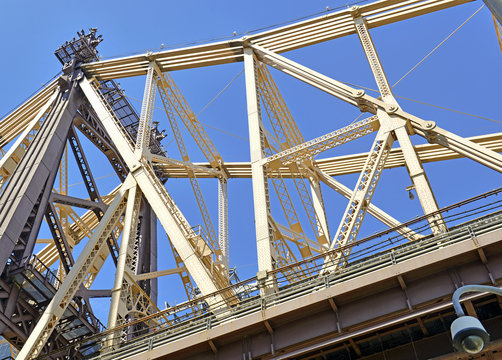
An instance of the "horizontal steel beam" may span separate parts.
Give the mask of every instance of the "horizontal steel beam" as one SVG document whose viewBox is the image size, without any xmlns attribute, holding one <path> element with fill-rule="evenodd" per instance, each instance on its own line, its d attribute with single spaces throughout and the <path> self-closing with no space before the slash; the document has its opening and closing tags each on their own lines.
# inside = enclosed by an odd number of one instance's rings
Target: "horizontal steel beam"
<svg viewBox="0 0 502 360">
<path fill-rule="evenodd" d="M 149 61 L 155 61 L 162 72 L 216 65 L 243 61 L 243 43 L 249 41 L 275 52 L 280 53 L 305 47 L 356 33 L 352 18 L 349 8 L 340 11 L 331 13 L 268 31 L 258 33 L 238 39 L 152 53 L 148 52 L 143 54 L 91 63 L 83 65 L 84 70 L 89 77 L 95 76 L 101 79 L 112 79 L 135 76 L 146 75 Z M 466 3 L 473 0 L 410 0 L 406 1 L 392 0 L 384 0 L 360 6 L 361 15 L 367 19 L 368 27 L 372 28 L 381 26 Z"/>
<path fill-rule="evenodd" d="M 188 270 L 184 267 L 178 267 L 180 268 L 176 268 L 145 273 L 134 275 L 134 280 L 138 282 L 139 281 L 141 281 L 156 278 L 163 276 L 175 274 L 180 274 L 187 271 Z"/>
<path fill-rule="evenodd" d="M 97 211 L 101 211 L 105 212 L 108 207 L 106 204 L 92 201 L 86 199 L 82 199 L 67 195 L 57 193 L 53 192 L 51 195 L 51 201 L 60 204 L 92 210 Z"/>
<path fill-rule="evenodd" d="M 367 157 L 369 153 L 359 153 L 350 155 L 319 159 L 315 161 L 316 166 L 325 173 L 331 176 L 360 173 Z M 445 148 L 438 144 L 425 144 L 415 146 L 415 150 L 422 163 L 426 163 L 447 160 L 463 158 L 463 156 L 452 150 Z M 502 152 L 502 133 L 493 133 L 491 134 L 483 135 L 465 138 L 475 143 L 497 152 Z M 224 167 L 230 178 L 251 178 L 251 166 L 249 162 L 225 162 Z M 179 165 L 172 161 L 170 164 L 165 163 L 161 165 L 163 170 L 173 178 L 184 178 L 188 177 L 185 167 L 181 161 Z M 384 168 L 393 168 L 405 166 L 404 159 L 401 148 L 393 148 L 390 152 Z M 215 178 L 216 174 L 212 175 L 209 163 L 194 163 L 194 172 L 197 178 Z M 289 167 L 281 167 L 280 171 L 283 177 L 291 177 L 291 172 Z M 207 170 L 199 170 L 199 168 L 206 168 Z M 269 176 L 273 176 L 272 172 Z"/>
</svg>

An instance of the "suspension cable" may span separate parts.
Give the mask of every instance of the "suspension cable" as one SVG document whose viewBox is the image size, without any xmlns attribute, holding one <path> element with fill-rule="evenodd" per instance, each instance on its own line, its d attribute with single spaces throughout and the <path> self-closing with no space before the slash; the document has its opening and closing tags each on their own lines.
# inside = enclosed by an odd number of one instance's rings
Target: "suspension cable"
<svg viewBox="0 0 502 360">
<path fill-rule="evenodd" d="M 398 84 L 405 78 L 422 63 L 431 55 L 442 45 L 449 39 L 459 30 L 470 20 L 486 5 L 483 5 L 477 10 L 458 27 L 442 41 L 431 51 L 415 65 L 392 86 L 391 88 L 393 88 Z"/>
</svg>

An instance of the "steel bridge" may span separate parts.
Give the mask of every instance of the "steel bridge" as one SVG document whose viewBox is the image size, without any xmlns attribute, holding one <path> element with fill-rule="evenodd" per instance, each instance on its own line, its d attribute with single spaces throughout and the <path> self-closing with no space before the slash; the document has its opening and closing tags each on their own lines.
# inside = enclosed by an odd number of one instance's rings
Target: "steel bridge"
<svg viewBox="0 0 502 360">
<path fill-rule="evenodd" d="M 54 53 L 63 66 L 61 74 L 0 121 L 0 333 L 11 348 L 8 358 L 27 359 L 446 359 L 499 358 L 502 345 L 502 299 L 483 293 L 462 298 L 467 313 L 482 320 L 492 340 L 478 357 L 453 352 L 448 328 L 455 316 L 450 300 L 454 290 L 467 283 L 499 286 L 502 279 L 502 187 L 442 208 L 438 204 L 422 164 L 466 157 L 496 172 L 502 172 L 502 132 L 465 138 L 404 110 L 395 99 L 370 34 L 371 29 L 472 2 L 468 0 L 380 0 L 231 40 L 101 61 L 96 48 L 102 40 L 94 28 L 61 45 Z M 225 162 L 172 77 L 174 71 L 242 62 L 244 66 L 250 157 L 249 162 Z M 360 110 L 366 117 L 311 140 L 305 140 L 272 76 L 276 69 Z M 287 58 L 287 52 L 350 35 L 358 36 L 380 93 L 376 98 L 363 89 L 338 81 Z M 258 267 L 256 276 L 241 282 L 229 265 L 228 181 L 235 178 L 251 178 Z M 404 223 L 371 202 L 383 170 L 405 166 L 412 184 L 407 190 L 415 193 L 424 213 Z M 166 186 L 170 178 L 188 178 L 202 222 L 193 227 Z M 94 175 L 97 167 L 84 148 L 90 144 L 106 157 L 121 183 L 110 194 L 101 194 Z M 178 275 L 186 301 L 160 310 L 158 303 L 158 277 Z M 336 231 L 330 233 L 322 192 L 331 189 L 348 199 L 346 209 L 337 221 Z M 145 76 L 144 96 L 139 116 L 116 79 Z M 365 136 L 375 137 L 369 152 L 320 159 L 315 156 Z M 157 221 L 165 231 L 176 268 L 158 270 Z M 215 227 L 198 179 L 212 179 L 218 182 L 218 219 Z M 68 155 L 71 151 L 87 192 L 79 197 L 68 194 Z M 92 286 L 108 258 L 114 263 L 114 286 L 108 290 Z M 486 0 L 502 50 L 502 6 L 499 0 Z M 387 229 L 364 238 L 358 235 L 367 213 L 382 223 Z M 187 130 L 207 162 L 192 163 L 179 120 Z M 92 298 L 110 298 L 106 325 L 96 316 L 91 305 Z M 160 130 L 153 114 L 158 95 L 171 131 Z M 169 156 L 161 143 L 169 135 L 180 150 L 178 159 Z M 353 190 L 334 178 L 345 174 L 360 174 Z M 426 139 L 427 144 L 413 144 L 411 137 Z M 44 240 L 40 235 L 45 226 L 52 237 Z"/>
</svg>

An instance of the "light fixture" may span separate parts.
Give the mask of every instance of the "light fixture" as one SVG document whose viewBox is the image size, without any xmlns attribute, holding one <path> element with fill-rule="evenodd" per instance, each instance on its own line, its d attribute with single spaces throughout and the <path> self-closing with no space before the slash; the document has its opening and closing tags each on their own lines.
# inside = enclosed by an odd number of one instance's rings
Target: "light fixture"
<svg viewBox="0 0 502 360">
<path fill-rule="evenodd" d="M 411 200 L 415 199 L 414 198 L 414 196 L 412 190 L 416 188 L 415 187 L 414 185 L 409 185 L 411 186 L 406 187 L 406 191 L 408 191 L 410 201 Z"/>
<path fill-rule="evenodd" d="M 459 288 L 454 292 L 452 302 L 456 313 L 458 317 L 451 325 L 451 332 L 453 345 L 457 351 L 464 351 L 471 354 L 475 354 L 481 352 L 489 340 L 489 335 L 481 323 L 477 318 L 470 316 L 466 316 L 460 304 L 460 296 L 469 292 L 485 292 L 502 295 L 502 289 L 493 286 L 477 285 L 467 285 Z"/>
<path fill-rule="evenodd" d="M 470 316 L 460 316 L 451 325 L 451 330 L 453 345 L 457 350 L 473 354 L 478 353 L 483 350 L 484 346 L 489 340 L 489 335 L 486 331 L 481 323 L 477 318 Z"/>
</svg>

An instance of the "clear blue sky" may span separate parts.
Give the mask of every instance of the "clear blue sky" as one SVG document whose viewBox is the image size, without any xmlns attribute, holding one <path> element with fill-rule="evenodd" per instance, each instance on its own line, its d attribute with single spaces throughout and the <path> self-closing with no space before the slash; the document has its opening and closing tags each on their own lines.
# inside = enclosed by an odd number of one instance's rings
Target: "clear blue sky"
<svg viewBox="0 0 502 360">
<path fill-rule="evenodd" d="M 157 49 L 163 44 L 168 47 L 231 36 L 235 30 L 239 34 L 280 23 L 346 5 L 338 1 L 259 1 L 250 2 L 222 1 L 207 2 L 199 1 L 99 1 L 2 2 L 1 9 L 2 54 L 0 58 L 1 80 L 0 114 L 6 114 L 60 70 L 61 65 L 52 53 L 61 43 L 72 38 L 82 28 L 97 27 L 105 40 L 97 47 L 104 59 Z M 500 90 L 496 84 L 501 82 L 501 55 L 490 14 L 486 8 L 479 13 L 394 89 L 396 95 L 438 105 L 500 121 Z M 483 4 L 479 0 L 459 7 L 372 30 L 372 35 L 390 82 L 394 83 Z M 310 139 L 349 124 L 359 113 L 357 109 L 274 70 L 273 75 L 305 138 Z M 200 115 L 200 121 L 233 134 L 233 136 L 211 128 L 206 129 L 226 161 L 249 161 L 249 156 L 244 81 L 242 75 Z M 290 58 L 336 79 L 371 88 L 376 87 L 356 35 L 284 54 Z M 468 160 L 456 160 L 424 165 L 440 207 L 500 186 L 501 175 Z M 230 263 L 238 267 L 241 278 L 252 276 L 257 272 L 251 188 L 251 181 L 235 179 L 229 182 L 230 208 Z M 196 114 L 232 79 L 243 69 L 241 63 L 176 72 L 172 74 Z M 410 201 L 404 188 L 411 183 L 404 167 L 384 172 L 372 201 L 401 221 L 421 214 L 418 199 Z M 432 107 L 398 98 L 401 106 L 406 110 L 463 136 L 477 135 L 501 131 L 501 124 Z M 193 226 L 200 223 L 191 191 L 187 190 L 188 182 L 169 179 L 167 186 Z M 346 199 L 323 188 L 331 232 L 335 232 L 346 205 Z M 159 302 L 168 301 L 172 304 L 182 299 L 179 279 L 161 279 Z M 367 151 L 373 139 L 372 135 L 322 155 L 331 156 Z M 216 180 L 200 180 L 215 224 L 217 207 Z M 119 80 L 127 95 L 134 99 L 142 98 L 144 78 Z M 173 266 L 164 236 L 159 247 L 159 270 Z M 384 227 L 368 216 L 360 235 L 365 235 Z M 204 161 L 203 157 L 186 134 L 185 138 L 193 161 Z M 95 177 L 105 176 L 113 172 L 105 163 L 96 160 Z M 98 181 L 104 194 L 117 184 L 116 178 L 110 177 Z M 180 158 L 171 135 L 163 141 L 171 157 Z M 113 281 L 112 276 L 104 275 L 96 283 L 97 287 L 110 287 Z M 337 178 L 352 189 L 358 176 L 344 176 Z M 156 110 L 155 117 L 166 130 L 168 125 L 162 111 Z M 284 223 L 277 201 L 272 198 L 273 213 Z M 71 166 L 70 184 L 80 181 L 75 167 Z M 82 193 L 82 184 L 71 187 L 74 194 Z M 88 153 L 96 159 L 102 159 L 101 155 L 88 148 Z M 424 143 L 423 139 L 413 137 L 415 144 Z M 100 310 L 100 314 L 105 320 L 106 310 Z M 140 103 L 131 100 L 138 110 Z M 168 290 L 171 285 L 178 290 Z"/>
</svg>

